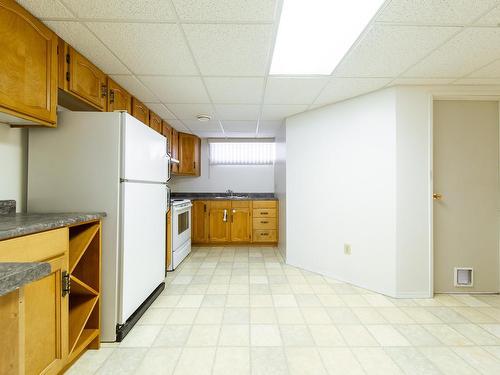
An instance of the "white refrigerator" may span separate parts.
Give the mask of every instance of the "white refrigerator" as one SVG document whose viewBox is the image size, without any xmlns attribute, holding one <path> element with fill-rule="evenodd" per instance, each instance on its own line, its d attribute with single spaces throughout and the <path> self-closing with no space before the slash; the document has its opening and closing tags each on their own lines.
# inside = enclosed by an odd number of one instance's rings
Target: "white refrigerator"
<svg viewBox="0 0 500 375">
<path fill-rule="evenodd" d="M 29 129 L 28 183 L 28 212 L 94 211 L 106 212 L 102 230 L 101 341 L 120 341 L 164 287 L 165 269 L 166 217 L 169 201 L 168 185 L 170 162 L 165 138 L 127 113 L 61 112 L 58 116 L 58 127 L 54 129 Z"/>
</svg>

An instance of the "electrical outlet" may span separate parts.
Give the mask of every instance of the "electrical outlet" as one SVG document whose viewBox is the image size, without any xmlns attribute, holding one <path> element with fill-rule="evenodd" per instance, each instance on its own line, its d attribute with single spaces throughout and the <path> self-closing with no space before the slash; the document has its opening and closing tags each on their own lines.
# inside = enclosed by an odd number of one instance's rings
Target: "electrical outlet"
<svg viewBox="0 0 500 375">
<path fill-rule="evenodd" d="M 349 244 L 344 244 L 344 254 L 347 255 L 351 255 L 351 245 Z"/>
</svg>

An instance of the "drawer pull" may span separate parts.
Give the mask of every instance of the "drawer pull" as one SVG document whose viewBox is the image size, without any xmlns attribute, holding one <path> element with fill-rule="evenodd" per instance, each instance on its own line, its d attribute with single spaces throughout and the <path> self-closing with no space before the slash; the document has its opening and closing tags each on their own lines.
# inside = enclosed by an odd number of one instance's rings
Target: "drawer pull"
<svg viewBox="0 0 500 375">
<path fill-rule="evenodd" d="M 268 233 L 261 233 L 261 236 L 267 236 L 270 234 Z"/>
<path fill-rule="evenodd" d="M 268 221 L 261 221 L 262 224 L 267 224 L 270 222 Z"/>
<path fill-rule="evenodd" d="M 270 213 L 266 212 L 261 212 L 261 215 L 267 215 Z"/>
</svg>

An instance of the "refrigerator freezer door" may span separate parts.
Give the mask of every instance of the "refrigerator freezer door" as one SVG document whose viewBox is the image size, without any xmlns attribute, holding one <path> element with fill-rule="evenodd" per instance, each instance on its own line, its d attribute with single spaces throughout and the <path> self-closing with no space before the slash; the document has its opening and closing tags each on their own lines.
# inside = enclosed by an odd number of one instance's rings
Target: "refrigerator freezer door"
<svg viewBox="0 0 500 375">
<path fill-rule="evenodd" d="M 156 184 L 125 182 L 121 184 L 122 195 L 120 261 L 122 266 L 120 277 L 121 284 L 118 314 L 118 323 L 123 324 L 130 316 L 146 299 L 164 279 L 165 274 L 166 228 L 165 208 L 166 204 L 166 185 Z"/>
<path fill-rule="evenodd" d="M 166 143 L 166 138 L 127 113 L 122 113 L 122 169 L 121 178 L 126 180 L 141 181 L 145 181 L 166 182 L 168 178 L 167 173 L 169 159 L 167 154 Z"/>
</svg>

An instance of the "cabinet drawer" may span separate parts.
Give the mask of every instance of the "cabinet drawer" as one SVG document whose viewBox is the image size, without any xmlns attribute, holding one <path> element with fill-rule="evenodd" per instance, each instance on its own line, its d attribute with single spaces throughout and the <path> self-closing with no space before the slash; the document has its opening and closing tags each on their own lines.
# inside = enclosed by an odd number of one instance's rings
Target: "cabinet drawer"
<svg viewBox="0 0 500 375">
<path fill-rule="evenodd" d="M 269 230 L 273 230 L 277 229 L 277 223 L 276 218 L 267 218 L 261 217 L 263 218 L 254 218 L 253 221 L 253 229 L 258 229 Z"/>
<path fill-rule="evenodd" d="M 250 208 L 251 206 L 251 201 L 233 201 L 231 202 L 232 208 Z"/>
<path fill-rule="evenodd" d="M 68 228 L 62 228 L 24 236 L 6 240 L 0 242 L 0 262 L 30 262 L 43 261 L 65 253 L 69 250 L 69 237 Z"/>
<path fill-rule="evenodd" d="M 253 242 L 276 242 L 277 238 L 277 231 L 275 230 L 254 230 L 253 233 Z"/>
<path fill-rule="evenodd" d="M 276 216 L 276 209 L 274 208 L 254 208 L 253 211 L 253 216 L 256 217 L 271 217 L 275 218 Z"/>
<path fill-rule="evenodd" d="M 256 200 L 254 201 L 253 202 L 253 208 L 276 208 L 277 206 L 277 201 L 275 200 L 268 200 L 260 201 Z"/>
</svg>

